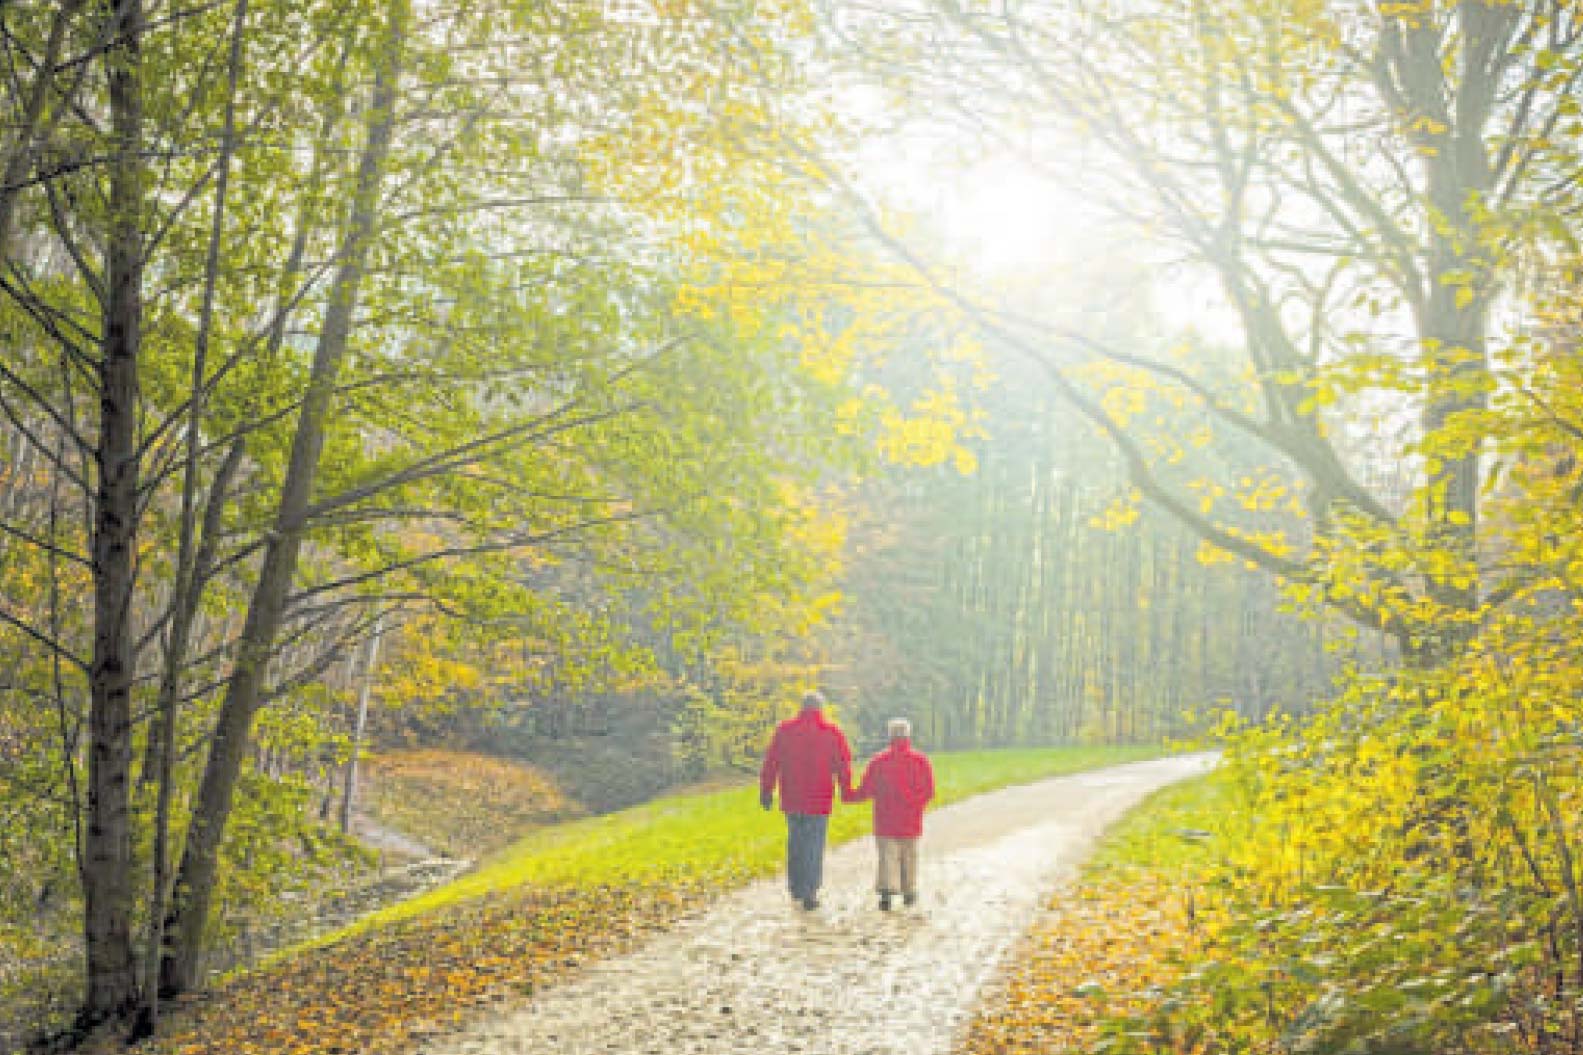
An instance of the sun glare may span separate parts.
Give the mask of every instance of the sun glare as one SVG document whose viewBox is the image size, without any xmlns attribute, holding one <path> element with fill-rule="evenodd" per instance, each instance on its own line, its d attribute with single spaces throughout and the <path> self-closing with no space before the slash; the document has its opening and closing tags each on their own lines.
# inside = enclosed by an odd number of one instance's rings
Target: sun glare
<svg viewBox="0 0 1583 1055">
<path fill-rule="evenodd" d="M 990 158 L 962 171 L 940 185 L 936 214 L 947 239 L 971 258 L 989 276 L 1008 277 L 1072 258 L 1073 250 L 1094 233 L 1101 220 L 1100 208 L 1071 187 L 1012 158 Z"/>
<path fill-rule="evenodd" d="M 1003 281 L 1065 263 L 1097 238 L 1105 221 L 1104 207 L 1077 187 L 1076 172 L 1068 180 L 1010 153 L 984 154 L 964 162 L 960 143 L 947 137 L 932 136 L 926 131 L 872 142 L 861 154 L 858 165 L 869 193 L 906 211 L 925 217 L 940 250 L 990 280 Z"/>
</svg>

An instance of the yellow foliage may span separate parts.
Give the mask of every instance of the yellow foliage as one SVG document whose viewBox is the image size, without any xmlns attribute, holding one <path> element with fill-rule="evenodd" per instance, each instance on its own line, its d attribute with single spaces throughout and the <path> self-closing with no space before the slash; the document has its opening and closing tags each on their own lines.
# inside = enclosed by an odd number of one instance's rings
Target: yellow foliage
<svg viewBox="0 0 1583 1055">
<path fill-rule="evenodd" d="M 1135 488 L 1130 488 L 1125 494 L 1114 497 L 1100 513 L 1090 519 L 1090 525 L 1100 530 L 1117 531 L 1137 523 L 1141 513 L 1142 494 Z"/>
<path fill-rule="evenodd" d="M 947 383 L 918 397 L 906 414 L 893 410 L 882 415 L 878 446 L 883 456 L 895 464 L 928 467 L 949 462 L 960 473 L 967 476 L 977 468 L 976 456 L 960 442 L 975 419 L 960 404 L 953 388 Z"/>
<path fill-rule="evenodd" d="M 1222 564 L 1233 563 L 1236 559 L 1233 555 L 1205 540 L 1200 540 L 1195 553 L 1196 562 L 1205 567 L 1211 567 Z"/>
</svg>

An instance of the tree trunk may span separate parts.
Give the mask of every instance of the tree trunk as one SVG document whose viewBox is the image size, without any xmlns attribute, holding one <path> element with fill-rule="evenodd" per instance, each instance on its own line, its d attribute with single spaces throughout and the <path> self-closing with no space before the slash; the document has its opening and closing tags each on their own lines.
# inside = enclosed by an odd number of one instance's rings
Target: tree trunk
<svg viewBox="0 0 1583 1055">
<path fill-rule="evenodd" d="M 266 674 L 296 568 L 334 387 L 345 353 L 374 228 L 381 183 L 392 135 L 405 17 L 405 0 L 392 2 L 383 63 L 377 71 L 370 104 L 366 142 L 360 158 L 343 260 L 332 283 L 271 534 L 237 648 L 237 659 L 229 680 L 189 828 L 167 929 L 170 944 L 161 966 L 161 988 L 168 996 L 189 990 L 199 982 L 203 940 L 216 878 L 219 852 L 254 720 L 264 696 Z"/>
<path fill-rule="evenodd" d="M 381 614 L 376 619 L 367 644 L 358 689 L 358 702 L 349 758 L 346 768 L 345 780 L 339 820 L 342 832 L 350 832 L 356 790 L 359 758 L 365 730 L 372 687 L 384 628 L 384 618 Z"/>
<path fill-rule="evenodd" d="M 176 573 L 172 599 L 172 618 L 161 679 L 156 732 L 149 739 L 158 741 L 157 792 L 152 875 L 149 893 L 148 938 L 144 953 L 142 1005 L 133 1036 L 152 1036 L 159 1018 L 159 974 L 170 863 L 169 837 L 182 666 L 196 617 L 206 562 L 197 550 L 198 483 L 207 378 L 207 355 L 213 320 L 230 174 L 236 136 L 236 105 L 248 0 L 236 0 L 230 46 L 228 84 L 219 166 L 206 259 L 204 291 L 192 363 L 188 429 L 180 511 Z M 234 460 L 229 457 L 214 482 L 210 505 L 211 515 L 219 511 L 241 447 L 233 443 Z M 203 538 L 204 548 L 213 548 L 219 529 L 217 514 Z"/>
<path fill-rule="evenodd" d="M 138 484 L 137 419 L 141 314 L 142 250 L 141 234 L 142 200 L 140 44 L 143 16 L 141 0 L 118 0 L 110 11 L 112 44 L 106 54 L 108 96 L 114 139 L 100 365 L 100 428 L 95 453 L 97 480 L 91 553 L 94 588 L 94 630 L 90 682 L 88 802 L 83 867 L 86 991 L 82 1017 L 88 1027 L 127 1015 L 136 1002 L 136 974 L 131 942 L 132 848 L 129 802 L 132 737 L 131 701 L 136 665 L 130 625 L 135 577 Z"/>
</svg>

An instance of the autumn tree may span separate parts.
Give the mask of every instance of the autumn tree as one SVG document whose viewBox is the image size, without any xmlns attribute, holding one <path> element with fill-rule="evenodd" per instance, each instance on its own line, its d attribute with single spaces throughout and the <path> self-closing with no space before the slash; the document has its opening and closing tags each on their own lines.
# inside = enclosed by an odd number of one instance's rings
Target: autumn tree
<svg viewBox="0 0 1583 1055">
<path fill-rule="evenodd" d="M 869 225 L 931 285 L 1001 343 L 1041 364 L 1052 386 L 1112 443 L 1140 494 L 1220 551 L 1274 574 L 1295 604 L 1330 609 L 1395 638 L 1404 667 L 1350 671 L 1335 702 L 1308 719 L 1235 735 L 1228 774 L 1236 796 L 1213 881 L 1230 896 L 1224 922 L 1225 975 L 1182 986 L 1169 1018 L 1231 1047 L 1278 1043 L 1322 1050 L 1473 1050 L 1499 1036 L 1533 1051 L 1577 1051 L 1577 878 L 1575 665 L 1556 650 L 1572 636 L 1566 534 L 1575 501 L 1570 402 L 1554 387 L 1572 356 L 1576 333 L 1541 325 L 1564 314 L 1552 289 L 1570 276 L 1576 241 L 1583 16 L 1571 3 L 1438 2 L 1284 4 L 1209 0 L 1192 3 L 925 4 L 901 14 L 858 12 L 834 27 L 901 106 L 928 103 L 928 119 L 1060 178 L 1084 178 L 1192 264 L 1177 275 L 1212 276 L 1238 339 L 1229 365 L 1201 338 L 1119 343 L 1004 304 L 952 276 L 871 211 Z M 1240 481 L 1187 474 L 1169 453 L 1184 424 L 1252 445 L 1271 472 Z M 1307 513 L 1300 528 L 1277 523 L 1270 489 L 1296 487 Z M 1458 972 L 1466 962 L 1500 965 L 1481 977 Z M 1065 163 L 1081 148 L 1092 169 Z"/>
<path fill-rule="evenodd" d="M 1380 625 L 1382 594 L 1419 596 L 1464 617 L 1388 626 L 1410 656 L 1432 663 L 1463 634 L 1482 598 L 1503 592 L 1502 578 L 1478 570 L 1478 420 L 1491 384 L 1491 319 L 1527 254 L 1566 237 L 1575 169 L 1576 91 L 1583 26 L 1573 5 L 1470 2 L 1289 6 L 1263 3 L 931 5 L 905 16 L 853 15 L 837 27 L 904 105 L 928 99 L 932 115 L 1063 179 L 1075 171 L 1060 160 L 1075 135 L 1106 160 L 1097 174 L 1116 208 L 1149 224 L 1216 278 L 1241 333 L 1241 370 L 1218 374 L 1142 347 L 1112 345 L 995 305 L 956 285 L 944 292 L 967 301 L 988 332 L 1050 365 L 1052 382 L 1116 444 L 1138 489 L 1213 544 L 1292 582 L 1303 582 L 1366 625 Z M 1188 401 L 1208 423 L 1262 445 L 1270 463 L 1301 482 L 1312 510 L 1311 537 L 1276 540 L 1204 512 L 1156 457 L 1137 420 L 1118 421 L 1102 394 L 1117 385 Z M 1380 491 L 1345 439 L 1386 399 L 1392 415 L 1410 414 L 1419 486 L 1407 501 Z M 1326 583 L 1325 558 L 1357 531 L 1415 545 L 1412 567 L 1386 568 L 1363 557 L 1348 562 L 1352 581 Z M 1116 370 L 1098 389 L 1074 381 L 1068 368 L 1086 361 Z M 944 288 L 941 274 L 893 237 Z M 1399 455 L 1375 448 L 1375 465 Z"/>
</svg>

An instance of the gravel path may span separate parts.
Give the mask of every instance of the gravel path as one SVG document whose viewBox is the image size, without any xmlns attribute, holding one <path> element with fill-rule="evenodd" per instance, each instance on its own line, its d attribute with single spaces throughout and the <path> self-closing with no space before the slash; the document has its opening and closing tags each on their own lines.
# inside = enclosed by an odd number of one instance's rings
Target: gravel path
<svg viewBox="0 0 1583 1055">
<path fill-rule="evenodd" d="M 837 849 L 827 858 L 822 908 L 810 914 L 792 906 L 780 879 L 754 883 L 632 953 L 601 962 L 515 1011 L 489 1017 L 424 1049 L 426 1055 L 767 1055 L 800 1051 L 822 1055 L 922 1055 L 947 1052 L 979 989 L 1023 930 L 1051 885 L 1069 876 L 1104 827 L 1151 790 L 1209 768 L 1213 756 L 1195 755 L 1119 766 L 984 794 L 929 814 L 921 853 L 919 906 L 882 914 L 871 892 L 874 850 L 867 838 Z"/>
</svg>

